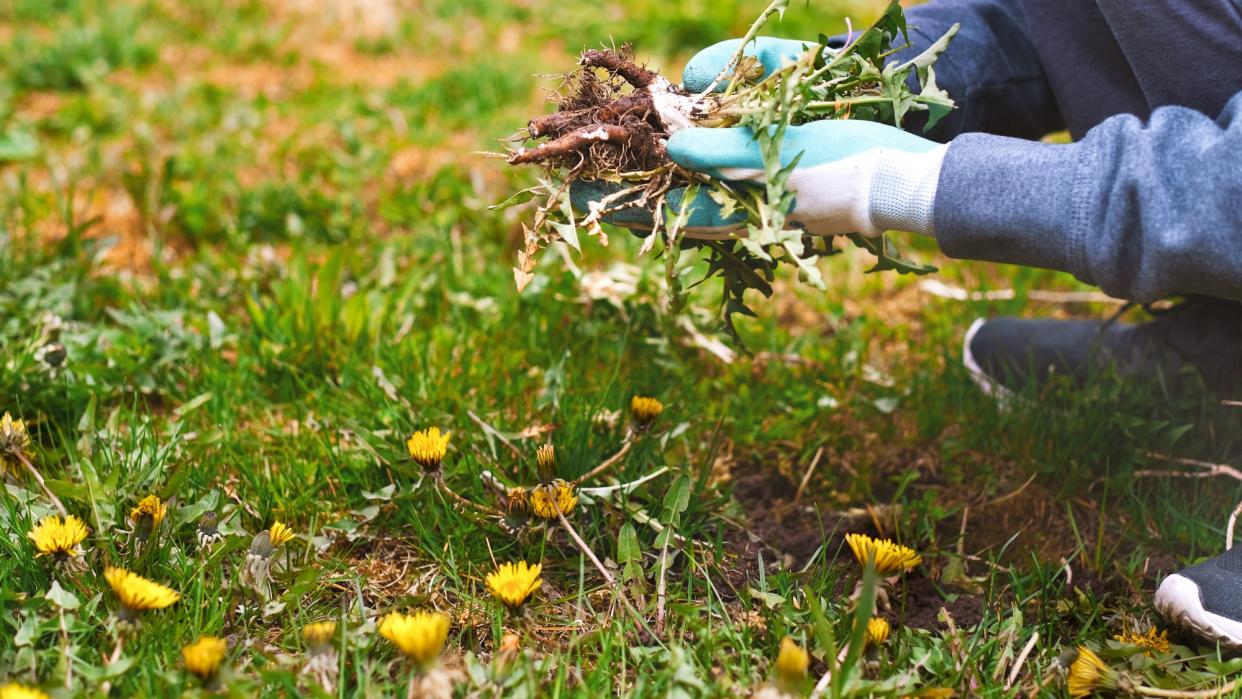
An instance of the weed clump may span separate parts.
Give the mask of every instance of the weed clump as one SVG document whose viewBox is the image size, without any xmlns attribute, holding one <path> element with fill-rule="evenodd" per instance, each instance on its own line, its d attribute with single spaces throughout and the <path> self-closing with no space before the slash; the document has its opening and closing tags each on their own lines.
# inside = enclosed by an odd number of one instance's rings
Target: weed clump
<svg viewBox="0 0 1242 699">
<path fill-rule="evenodd" d="M 532 279 L 538 251 L 558 239 L 578 250 L 581 230 L 607 244 L 602 222 L 621 214 L 632 227 L 652 231 L 642 249 L 644 253 L 659 245 L 666 251 L 694 245 L 703 250 L 708 263 L 707 276 L 724 279 L 720 310 L 726 331 L 737 337 L 730 320 L 735 313 L 753 314 L 744 297 L 752 289 L 770 296 L 777 266 L 793 263 L 803 281 L 825 289 L 817 264 L 819 258 L 839 252 L 830 239 L 813 237 L 788 218 L 795 202 L 785 183 L 794 165 L 781 166 L 780 144 L 787 127 L 827 119 L 860 119 L 901 125 L 910 112 L 926 112 L 928 128 L 955 106 L 949 95 L 936 86 L 933 65 L 957 31 L 956 26 L 918 56 L 901 64 L 889 59 L 909 44 L 904 13 L 895 0 L 875 24 L 841 48 L 830 47 L 827 36 L 807 44 L 802 54 L 765 76 L 763 67 L 740 47 L 711 86 L 696 94 L 637 63 L 630 46 L 585 51 L 552 100 L 557 110 L 530 120 L 506 158 L 511 165 L 540 165 L 546 174 L 537 186 L 516 194 L 500 207 L 538 199 L 534 220 L 526 227 L 514 274 L 519 291 Z M 745 186 L 679 167 L 668 156 L 665 143 L 676 131 L 690 127 L 722 128 L 749 127 L 763 157 L 765 180 L 763 186 Z M 906 260 L 886 239 L 847 236 L 878 258 L 873 270 L 924 274 L 935 269 Z M 723 231 L 687 231 L 690 204 L 705 191 L 731 222 Z M 687 269 L 676 254 L 665 256 L 671 308 L 682 309 L 689 284 L 682 279 Z M 789 0 L 773 0 L 742 41 L 743 48 L 772 15 L 783 13 Z M 591 193 L 588 211 L 576 210 L 570 192 L 576 185 Z M 918 91 L 911 88 L 910 75 L 917 75 Z"/>
</svg>

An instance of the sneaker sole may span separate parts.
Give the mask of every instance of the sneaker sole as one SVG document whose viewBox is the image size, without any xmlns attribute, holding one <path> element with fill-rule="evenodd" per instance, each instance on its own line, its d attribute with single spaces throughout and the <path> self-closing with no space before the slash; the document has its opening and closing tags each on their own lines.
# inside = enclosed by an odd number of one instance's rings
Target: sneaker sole
<svg viewBox="0 0 1242 699">
<path fill-rule="evenodd" d="M 1207 611 L 1203 606 L 1198 585 L 1188 578 L 1177 574 L 1172 574 L 1164 579 L 1155 594 L 1154 605 L 1165 618 L 1192 631 L 1201 637 L 1221 644 L 1232 649 L 1242 649 L 1242 623 Z"/>
<path fill-rule="evenodd" d="M 976 334 L 986 321 L 982 318 L 978 318 L 972 324 L 967 331 L 963 341 L 963 364 L 967 369 L 972 380 L 983 393 L 996 401 L 1001 410 L 1007 410 L 1015 406 L 1028 404 L 1026 400 L 1008 388 L 991 378 L 981 367 L 973 356 L 971 345 Z"/>
</svg>

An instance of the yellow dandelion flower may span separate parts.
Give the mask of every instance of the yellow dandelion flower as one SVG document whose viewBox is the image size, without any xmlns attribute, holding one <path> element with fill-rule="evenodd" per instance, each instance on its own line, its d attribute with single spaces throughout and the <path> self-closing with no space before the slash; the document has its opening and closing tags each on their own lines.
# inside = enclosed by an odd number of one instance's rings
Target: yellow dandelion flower
<svg viewBox="0 0 1242 699">
<path fill-rule="evenodd" d="M 631 403 L 631 412 L 637 424 L 641 428 L 646 428 L 663 412 L 664 406 L 658 399 L 652 397 L 638 396 L 632 396 Z"/>
<path fill-rule="evenodd" d="M 275 520 L 269 530 L 269 536 L 272 547 L 277 547 L 293 539 L 295 535 L 292 529 L 278 520 Z"/>
<path fill-rule="evenodd" d="M 888 639 L 891 629 L 889 622 L 881 617 L 872 617 L 867 624 L 865 642 L 866 646 L 878 646 L 883 644 Z"/>
<path fill-rule="evenodd" d="M 1077 656 L 1070 666 L 1068 682 L 1068 690 L 1071 697 L 1087 697 L 1100 690 L 1107 690 L 1116 689 L 1118 682 L 1118 675 L 1091 650 L 1080 645 L 1077 650 Z"/>
<path fill-rule="evenodd" d="M 1137 646 L 1145 649 L 1145 654 L 1151 656 L 1155 653 L 1166 653 L 1170 651 L 1170 643 L 1167 637 L 1167 630 L 1157 634 L 1157 630 L 1153 625 L 1143 634 L 1126 629 L 1119 635 L 1115 636 L 1115 640 L 1128 645 Z"/>
<path fill-rule="evenodd" d="M 385 616 L 379 626 L 379 632 L 396 646 L 406 656 L 410 658 L 421 667 L 425 667 L 437 659 L 444 648 L 451 620 L 445 615 L 437 612 L 421 612 L 411 615 L 394 612 Z"/>
<path fill-rule="evenodd" d="M 507 510 L 510 514 L 519 515 L 525 514 L 529 512 L 530 504 L 530 498 L 529 494 L 525 488 L 518 486 L 509 489 L 505 497 Z"/>
<path fill-rule="evenodd" d="M 572 485 L 563 480 L 558 479 L 549 483 L 538 486 L 530 493 L 530 506 L 536 516 L 545 519 L 556 519 L 558 514 L 569 515 L 575 507 L 578 501 L 576 491 Z"/>
<path fill-rule="evenodd" d="M 165 608 L 180 600 L 180 594 L 165 586 L 147 579 L 132 572 L 121 568 L 109 566 L 104 571 L 105 578 L 122 605 L 121 616 L 123 620 L 132 620 L 139 612 Z"/>
<path fill-rule="evenodd" d="M 337 625 L 335 621 L 327 620 L 307 624 L 302 628 L 303 637 L 307 644 L 312 650 L 332 644 L 336 633 Z"/>
<path fill-rule="evenodd" d="M 28 429 L 24 420 L 14 418 L 6 411 L 0 418 L 0 460 L 9 464 L 16 464 L 20 457 L 26 455 L 30 444 Z"/>
<path fill-rule="evenodd" d="M 83 555 L 80 544 L 87 536 L 88 530 L 84 522 L 74 515 L 69 515 L 63 519 L 58 515 L 52 515 L 44 518 L 29 531 L 27 535 L 33 542 L 39 557 L 54 556 L 58 562 Z"/>
<path fill-rule="evenodd" d="M 537 449 L 536 454 L 537 469 L 541 480 L 548 480 L 554 475 L 556 462 L 555 449 L 551 443 L 547 443 L 542 445 Z"/>
<path fill-rule="evenodd" d="M 517 563 L 505 563 L 500 565 L 496 571 L 487 575 L 486 582 L 489 592 L 509 608 L 518 609 L 542 584 L 541 576 L 542 564 L 528 565 L 524 560 Z"/>
<path fill-rule="evenodd" d="M 442 433 L 438 427 L 432 427 L 425 430 L 417 431 L 407 440 L 407 448 L 412 459 L 425 469 L 430 470 L 437 470 L 446 455 L 452 432 L 446 432 Z"/>
<path fill-rule="evenodd" d="M 49 695 L 34 687 L 30 687 L 15 683 L 0 685 L 0 699 L 50 699 Z"/>
<path fill-rule="evenodd" d="M 803 696 L 807 680 L 810 658 L 808 652 L 800 646 L 790 637 L 784 637 L 781 642 L 776 660 L 774 664 L 776 686 L 783 696 Z"/>
<path fill-rule="evenodd" d="M 193 644 L 183 647 L 182 651 L 183 659 L 186 669 L 205 683 L 211 682 L 216 676 L 227 653 L 227 644 L 222 638 L 209 636 L 202 636 Z"/>
<path fill-rule="evenodd" d="M 874 559 L 877 572 L 885 576 L 910 570 L 922 563 L 921 556 L 910 548 L 885 539 L 874 539 L 864 534 L 851 533 L 846 535 L 846 540 L 859 563 L 864 567 L 869 559 Z"/>
<path fill-rule="evenodd" d="M 134 531 L 140 541 L 145 541 L 151 533 L 157 530 L 167 513 L 167 505 L 157 495 L 151 494 L 142 499 L 130 512 L 130 519 L 134 524 Z"/>
</svg>

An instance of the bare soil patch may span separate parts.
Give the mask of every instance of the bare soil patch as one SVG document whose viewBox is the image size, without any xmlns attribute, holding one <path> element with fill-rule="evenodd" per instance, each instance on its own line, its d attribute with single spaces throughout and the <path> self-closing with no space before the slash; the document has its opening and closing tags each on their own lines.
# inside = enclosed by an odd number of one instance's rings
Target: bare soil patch
<svg viewBox="0 0 1242 699">
<path fill-rule="evenodd" d="M 902 610 L 892 610 L 893 620 L 920 628 L 940 627 L 939 612 L 943 605 L 960 627 L 976 623 L 982 612 L 978 597 L 938 580 L 946 564 L 961 557 L 968 575 L 982 575 L 991 566 L 1026 566 L 1034 558 L 1052 565 L 1072 567 L 1071 586 L 1098 596 L 1129 591 L 1117 570 L 1093 571 L 1079 559 L 1079 539 L 1073 529 L 1094 543 L 1101 523 L 1097 505 L 1088 498 L 1067 498 L 1056 493 L 1055 486 L 1027 473 L 1009 461 L 977 455 L 982 464 L 963 481 L 946 476 L 940 445 L 932 443 L 902 446 L 869 445 L 880 455 L 844 454 L 831 457 L 836 464 L 851 464 L 851 468 L 820 468 L 806 488 L 801 501 L 796 501 L 798 484 L 777 469 L 771 460 L 741 461 L 732 468 L 733 494 L 746 516 L 745 531 L 728 538 L 739 557 L 753 560 L 757 549 L 766 547 L 782 555 L 786 567 L 801 568 L 824 546 L 829 561 L 837 555 L 848 532 L 892 537 L 907 516 L 894 501 L 900 474 L 912 472 L 918 475 L 907 487 L 907 500 L 918 500 L 930 491 L 934 502 L 947 513 L 936 525 L 936 540 L 910 542 L 924 554 L 925 564 L 919 576 L 907 579 Z M 1160 577 L 1177 568 L 1174 560 L 1150 561 L 1143 585 L 1154 587 Z M 1103 542 L 1106 550 L 1116 534 L 1105 528 Z"/>
</svg>

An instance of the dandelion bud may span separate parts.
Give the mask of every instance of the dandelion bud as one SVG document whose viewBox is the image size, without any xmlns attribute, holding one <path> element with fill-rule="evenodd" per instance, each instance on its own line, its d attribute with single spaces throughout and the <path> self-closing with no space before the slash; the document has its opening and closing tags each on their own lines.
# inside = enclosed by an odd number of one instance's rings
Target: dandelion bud
<svg viewBox="0 0 1242 699">
<path fill-rule="evenodd" d="M 505 496 L 505 502 L 506 508 L 509 514 L 517 516 L 526 515 L 530 509 L 530 499 L 528 491 L 524 487 L 516 486 L 508 490 Z"/>
<path fill-rule="evenodd" d="M 130 519 L 134 526 L 134 535 L 139 542 L 146 542 L 151 535 L 157 531 L 167 512 L 167 505 L 157 495 L 151 494 L 142 499 L 130 512 Z"/>
<path fill-rule="evenodd" d="M 556 465 L 555 448 L 550 442 L 539 447 L 536 452 L 537 468 L 540 481 L 546 482 L 552 479 L 555 475 Z"/>
<path fill-rule="evenodd" d="M 6 411 L 0 419 L 0 459 L 10 465 L 16 465 L 19 460 L 26 456 L 30 443 L 29 433 L 24 420 L 12 418 L 11 414 Z"/>
<path fill-rule="evenodd" d="M 268 584 L 270 579 L 271 559 L 273 548 L 270 531 L 265 530 L 254 536 L 241 571 L 241 577 L 244 583 L 248 586 L 260 597 L 265 600 L 271 596 Z"/>
<path fill-rule="evenodd" d="M 223 535 L 219 532 L 218 525 L 218 514 L 214 511 L 207 511 L 200 516 L 197 528 L 197 539 L 200 550 L 206 550 L 222 539 Z"/>
<path fill-rule="evenodd" d="M 49 371 L 54 372 L 62 367 L 67 357 L 67 351 L 63 344 L 59 342 L 52 342 L 42 346 L 35 352 L 34 356 L 35 360 L 45 366 Z"/>
<path fill-rule="evenodd" d="M 662 412 L 664 408 L 663 404 L 656 398 L 640 396 L 635 395 L 631 401 L 631 412 L 638 430 L 646 430 Z"/>
</svg>

